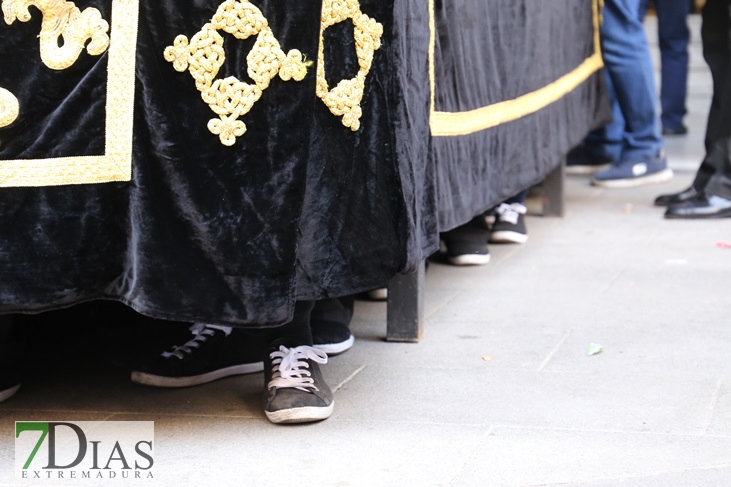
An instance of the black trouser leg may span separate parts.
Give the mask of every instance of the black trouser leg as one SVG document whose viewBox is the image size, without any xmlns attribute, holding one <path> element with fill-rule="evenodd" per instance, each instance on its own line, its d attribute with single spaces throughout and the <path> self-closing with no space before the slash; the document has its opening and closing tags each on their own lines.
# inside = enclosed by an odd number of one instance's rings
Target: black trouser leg
<svg viewBox="0 0 731 487">
<path fill-rule="evenodd" d="M 713 83 L 713 96 L 709 114 L 705 140 L 706 156 L 698 172 L 694 185 L 697 189 L 705 189 L 706 192 L 731 199 L 731 0 L 707 0 L 703 10 L 702 38 L 704 58 L 711 72 Z"/>
<path fill-rule="evenodd" d="M 311 313 L 314 306 L 315 301 L 297 301 L 295 307 L 293 319 L 289 322 L 283 325 L 277 327 L 269 328 L 263 331 L 267 350 L 283 345 L 291 348 L 303 345 L 312 345 L 312 334 L 310 324 Z"/>
</svg>

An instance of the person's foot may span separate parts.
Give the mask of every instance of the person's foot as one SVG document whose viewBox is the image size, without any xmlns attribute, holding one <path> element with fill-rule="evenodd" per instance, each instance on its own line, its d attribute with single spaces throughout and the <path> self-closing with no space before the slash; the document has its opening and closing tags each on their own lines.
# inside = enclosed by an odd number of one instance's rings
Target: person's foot
<svg viewBox="0 0 731 487">
<path fill-rule="evenodd" d="M 461 241 L 453 241 L 446 245 L 446 258 L 449 263 L 456 266 L 468 266 L 485 265 L 490 262 L 490 254 L 487 244 L 481 244 L 473 242 Z"/>
<path fill-rule="evenodd" d="M 698 193 L 693 186 L 692 186 L 684 190 L 676 193 L 674 193 L 659 195 L 654 201 L 654 206 L 660 206 L 665 207 L 681 203 L 695 197 Z"/>
<path fill-rule="evenodd" d="M 349 328 L 346 324 L 330 321 L 311 320 L 311 328 L 314 347 L 323 351 L 329 356 L 334 356 L 342 353 L 350 349 L 354 343 L 354 337 L 351 333 Z"/>
<path fill-rule="evenodd" d="M 280 345 L 270 352 L 265 364 L 266 393 L 265 398 L 265 414 L 272 423 L 305 423 L 326 419 L 332 414 L 334 406 L 333 394 L 323 378 L 318 364 L 325 364 L 328 356 L 322 351 L 310 346 L 299 346 L 292 348 Z"/>
<path fill-rule="evenodd" d="M 670 219 L 702 219 L 725 218 L 731 217 L 731 200 L 704 192 L 700 192 L 693 197 L 682 202 L 668 206 L 663 217 Z"/>
<path fill-rule="evenodd" d="M 440 234 L 442 245 L 443 243 L 442 251 L 445 255 L 448 263 L 458 266 L 465 266 L 484 265 L 490 262 L 490 255 L 487 244 L 489 237 L 489 230 L 484 215 L 481 214 L 466 223 L 446 232 Z"/>
<path fill-rule="evenodd" d="M 677 127 L 663 127 L 662 132 L 662 136 L 677 136 L 686 135 L 688 132 L 687 126 L 681 125 Z"/>
<path fill-rule="evenodd" d="M 592 184 L 596 186 L 607 188 L 628 188 L 641 186 L 649 184 L 654 184 L 666 182 L 673 178 L 673 172 L 668 166 L 666 157 L 663 153 L 659 153 L 656 157 L 649 158 L 645 160 L 629 159 L 624 159 L 613 165 L 607 170 L 596 173 L 592 178 Z"/>
<path fill-rule="evenodd" d="M 527 207 L 523 204 L 516 202 L 508 204 L 504 203 L 500 204 L 494 211 L 494 223 L 492 224 L 489 243 L 525 243 L 528 238 L 525 222 L 525 216 L 527 212 Z"/>
<path fill-rule="evenodd" d="M 259 372 L 265 368 L 262 359 L 264 352 L 263 341 L 258 335 L 247 333 L 239 329 L 201 324 L 196 324 L 190 327 L 193 337 L 182 345 L 176 346 L 149 361 L 142 363 L 131 372 L 131 381 L 140 384 L 159 387 L 186 387 L 204 384 L 224 377 Z"/>
<path fill-rule="evenodd" d="M 570 150 L 566 157 L 565 170 L 566 174 L 581 175 L 589 175 L 607 169 L 613 162 L 611 158 L 604 156 L 598 156 L 591 154 L 582 144 Z"/>
<path fill-rule="evenodd" d="M 9 369 L 3 366 L 4 367 L 0 367 L 0 403 L 12 397 L 17 392 L 21 385 L 21 380 Z"/>
</svg>

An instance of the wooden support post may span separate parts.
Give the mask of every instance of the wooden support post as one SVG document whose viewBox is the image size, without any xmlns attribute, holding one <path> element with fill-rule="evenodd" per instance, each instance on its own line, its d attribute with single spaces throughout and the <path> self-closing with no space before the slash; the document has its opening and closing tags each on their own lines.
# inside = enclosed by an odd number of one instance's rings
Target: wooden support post
<svg viewBox="0 0 731 487">
<path fill-rule="evenodd" d="M 422 337 L 424 310 L 425 262 L 421 261 L 416 271 L 409 274 L 400 274 L 391 279 L 388 285 L 387 320 L 387 341 L 404 342 L 419 342 Z"/>
<path fill-rule="evenodd" d="M 565 162 L 563 159 L 558 166 L 548 175 L 542 184 L 542 216 L 554 216 L 563 217 L 565 213 L 565 190 L 564 186 L 565 180 Z"/>
</svg>

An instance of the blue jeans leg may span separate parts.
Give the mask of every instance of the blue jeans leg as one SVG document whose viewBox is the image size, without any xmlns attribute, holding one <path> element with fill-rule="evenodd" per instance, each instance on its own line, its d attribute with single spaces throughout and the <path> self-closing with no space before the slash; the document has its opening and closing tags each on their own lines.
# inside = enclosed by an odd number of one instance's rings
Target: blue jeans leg
<svg viewBox="0 0 731 487">
<path fill-rule="evenodd" d="M 662 113 L 661 118 L 663 128 L 670 129 L 678 129 L 682 127 L 684 117 L 686 113 L 686 102 L 689 58 L 688 49 L 690 38 L 690 32 L 687 19 L 690 12 L 690 2 L 686 0 L 654 0 L 658 21 L 658 32 L 661 61 L 661 88 L 660 97 Z"/>
<path fill-rule="evenodd" d="M 584 147 L 588 155 L 602 161 L 618 161 L 622 155 L 622 150 L 625 127 L 625 123 L 614 89 L 611 79 L 605 69 L 605 77 L 608 96 L 612 113 L 612 121 L 605 125 L 596 129 L 588 134 L 584 142 Z"/>
<path fill-rule="evenodd" d="M 604 60 L 625 125 L 623 134 L 621 159 L 642 160 L 654 157 L 663 146 L 659 125 L 659 117 L 657 111 L 657 95 L 652 64 L 644 27 L 639 18 L 639 0 L 605 0 L 604 19 L 601 29 L 601 36 Z"/>
</svg>

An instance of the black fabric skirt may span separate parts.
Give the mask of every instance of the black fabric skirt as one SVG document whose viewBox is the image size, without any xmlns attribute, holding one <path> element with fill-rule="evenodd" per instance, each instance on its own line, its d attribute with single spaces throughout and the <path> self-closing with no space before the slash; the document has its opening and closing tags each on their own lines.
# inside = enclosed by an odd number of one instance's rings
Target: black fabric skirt
<svg viewBox="0 0 731 487">
<path fill-rule="evenodd" d="M 469 133 L 441 134 L 441 114 L 476 109 L 532 92 L 570 72 L 593 54 L 592 6 L 582 0 L 544 3 L 570 4 L 568 12 L 526 1 L 429 2 L 422 0 L 289 0 L 162 0 L 138 3 L 118 0 L 74 1 L 80 19 L 59 7 L 15 12 L 11 23 L 0 23 L 0 239 L 0 313 L 36 313 L 101 299 L 121 302 L 152 318 L 253 327 L 277 326 L 291 319 L 296 300 L 343 296 L 382 286 L 395 274 L 412 270 L 437 248 L 439 231 L 467 219 L 467 215 L 541 179 L 599 119 L 602 89 L 595 73 L 574 84 L 564 95 L 521 117 L 487 128 L 471 128 Z M 80 46 L 70 42 L 82 32 L 88 36 Z"/>
</svg>

